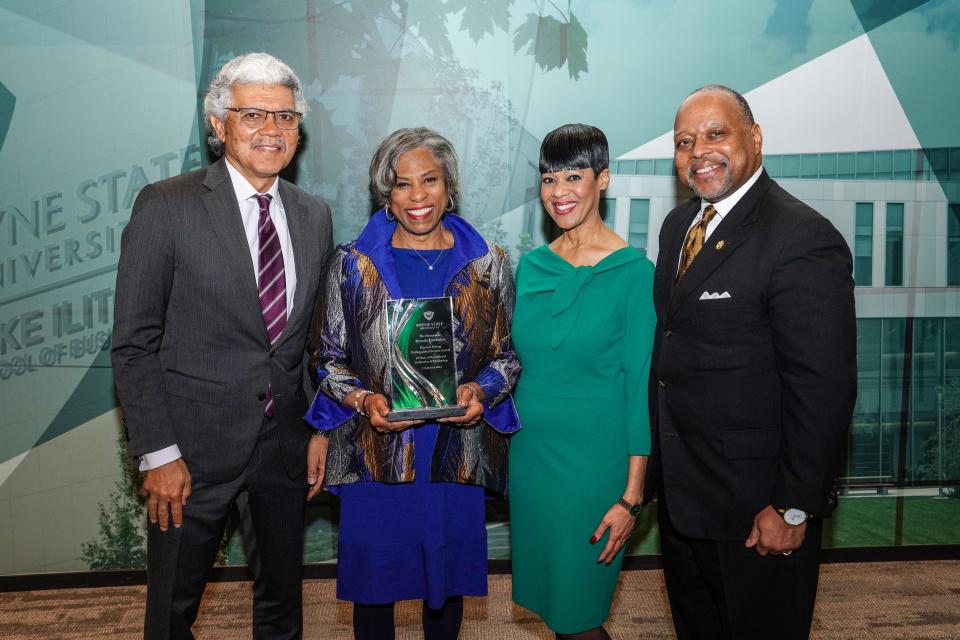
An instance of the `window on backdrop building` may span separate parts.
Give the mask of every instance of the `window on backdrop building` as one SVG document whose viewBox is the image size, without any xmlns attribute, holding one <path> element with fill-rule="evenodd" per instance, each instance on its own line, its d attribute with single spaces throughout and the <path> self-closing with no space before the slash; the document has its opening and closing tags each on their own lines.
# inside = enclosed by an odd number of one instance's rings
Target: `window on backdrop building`
<svg viewBox="0 0 960 640">
<path fill-rule="evenodd" d="M 904 282 L 903 266 L 904 262 L 904 203 L 886 203 L 886 252 L 885 286 L 903 286 Z"/>
<path fill-rule="evenodd" d="M 960 317 L 945 318 L 944 359 L 944 384 L 948 387 L 956 389 L 960 394 Z"/>
<path fill-rule="evenodd" d="M 958 395 L 960 391 L 960 317 L 932 318 L 857 318 L 857 362 L 858 394 L 849 437 L 844 479 L 853 484 L 876 481 L 956 483 L 955 452 L 951 449 L 950 440 L 943 439 L 958 422 Z M 906 445 L 901 473 L 900 445 Z M 901 441 L 901 428 L 905 428 L 906 438 Z"/>
<path fill-rule="evenodd" d="M 943 365 L 944 372 L 942 385 L 935 389 L 938 403 L 937 414 L 937 435 L 939 455 L 937 461 L 937 479 L 941 487 L 940 494 L 943 495 L 943 484 L 954 485 L 960 480 L 960 407 L 960 317 L 951 317 L 944 320 Z M 955 489 L 954 495 L 960 495 Z"/>
<path fill-rule="evenodd" d="M 649 222 L 649 215 L 650 203 L 649 199 L 634 199 L 630 200 L 629 225 L 629 231 L 627 240 L 630 245 L 646 254 Z"/>
<path fill-rule="evenodd" d="M 937 438 L 937 431 L 940 405 L 939 398 L 944 379 L 944 318 L 914 318 L 910 376 L 909 417 L 910 422 L 905 464 L 905 478 L 914 481 L 934 481 L 939 479 L 934 461 L 938 458 L 940 444 Z"/>
<path fill-rule="evenodd" d="M 872 285 L 873 255 L 873 203 L 858 203 L 856 204 L 855 227 L 854 258 L 854 280 L 856 286 L 868 287 Z"/>
<path fill-rule="evenodd" d="M 863 482 L 867 479 L 880 477 L 885 466 L 884 459 L 880 406 L 880 373 L 883 359 L 881 349 L 883 330 L 881 318 L 857 318 L 857 398 L 848 440 L 847 462 L 844 480 L 851 483 Z"/>
<path fill-rule="evenodd" d="M 960 203 L 949 203 L 947 207 L 947 286 L 960 286 Z"/>
<path fill-rule="evenodd" d="M 880 435 L 877 453 L 879 464 L 879 476 L 898 482 L 905 480 L 899 472 L 900 427 L 904 420 L 910 420 L 904 404 L 905 388 L 908 393 L 909 377 L 904 374 L 909 371 L 908 348 L 908 318 L 899 318 L 884 318 L 881 325 L 879 385 Z"/>
</svg>

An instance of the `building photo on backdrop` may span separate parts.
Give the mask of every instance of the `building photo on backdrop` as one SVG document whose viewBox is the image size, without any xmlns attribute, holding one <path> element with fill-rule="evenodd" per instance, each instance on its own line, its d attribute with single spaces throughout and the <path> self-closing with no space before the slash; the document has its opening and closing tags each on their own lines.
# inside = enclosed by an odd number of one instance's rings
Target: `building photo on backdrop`
<svg viewBox="0 0 960 640">
<path fill-rule="evenodd" d="M 511 264 L 556 235 L 540 203 L 538 152 L 545 134 L 566 122 L 586 122 L 603 129 L 610 143 L 610 179 L 600 204 L 604 223 L 655 263 L 659 233 L 667 213 L 692 195 L 675 175 L 672 126 L 677 106 L 694 88 L 718 82 L 744 93 L 764 131 L 763 165 L 770 177 L 832 222 L 852 251 L 856 309 L 857 397 L 838 486 L 839 508 L 823 527 L 825 549 L 960 544 L 960 132 L 960 1 L 760 0 L 732 3 L 689 0 L 528 0 L 292 1 L 200 0 L 138 1 L 0 0 L 0 503 L 0 576 L 144 568 L 145 511 L 136 464 L 126 453 L 110 358 L 120 238 L 139 192 L 149 184 L 210 164 L 201 94 L 224 63 L 245 51 L 265 51 L 285 61 L 300 74 L 309 110 L 302 123 L 300 149 L 282 176 L 331 205 L 335 243 L 355 239 L 374 210 L 367 188 L 369 159 L 380 140 L 399 127 L 429 126 L 450 140 L 460 156 L 461 215 L 507 253 Z M 307 509 L 304 556 L 306 563 L 337 563 L 338 501 L 323 492 Z M 510 559 L 508 504 L 495 499 L 487 504 L 488 559 Z M 656 517 L 648 508 L 627 545 L 628 557 L 660 553 Z M 239 525 L 233 523 L 222 545 L 218 564 L 246 565 Z M 721 38 L 697 39 L 706 28 Z"/>
</svg>

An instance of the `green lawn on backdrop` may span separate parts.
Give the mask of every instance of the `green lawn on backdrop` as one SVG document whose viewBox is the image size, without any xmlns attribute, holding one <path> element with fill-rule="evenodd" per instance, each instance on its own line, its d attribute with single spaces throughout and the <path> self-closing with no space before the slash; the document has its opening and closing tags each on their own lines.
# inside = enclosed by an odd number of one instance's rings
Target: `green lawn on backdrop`
<svg viewBox="0 0 960 640">
<path fill-rule="evenodd" d="M 895 544 L 897 498 L 892 496 L 843 496 L 833 516 L 825 521 L 823 547 L 828 548 L 890 546 Z M 928 496 L 912 496 L 903 498 L 902 545 L 949 544 L 960 544 L 960 499 Z M 638 520 L 637 529 L 628 544 L 627 553 L 632 555 L 659 553 L 659 539 L 657 534 L 655 509 L 647 508 Z"/>
</svg>

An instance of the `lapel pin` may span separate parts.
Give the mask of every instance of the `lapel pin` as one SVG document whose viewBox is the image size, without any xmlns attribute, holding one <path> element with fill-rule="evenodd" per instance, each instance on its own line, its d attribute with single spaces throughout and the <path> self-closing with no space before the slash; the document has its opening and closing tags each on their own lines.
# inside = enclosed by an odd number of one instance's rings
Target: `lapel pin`
<svg viewBox="0 0 960 640">
<path fill-rule="evenodd" d="M 718 251 L 723 249 L 725 245 L 725 240 L 721 240 L 716 243 L 715 248 Z"/>
</svg>

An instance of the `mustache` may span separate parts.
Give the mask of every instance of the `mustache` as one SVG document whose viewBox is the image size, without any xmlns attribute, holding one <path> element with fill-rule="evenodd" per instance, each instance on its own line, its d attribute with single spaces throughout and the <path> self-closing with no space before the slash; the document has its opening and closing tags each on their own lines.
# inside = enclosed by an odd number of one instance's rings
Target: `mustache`
<svg viewBox="0 0 960 640">
<path fill-rule="evenodd" d="M 283 138 L 270 136 L 265 136 L 263 137 L 258 137 L 251 141 L 251 148 L 255 148 L 259 146 L 275 146 L 279 147 L 281 151 L 287 151 L 287 146 Z"/>
<path fill-rule="evenodd" d="M 700 159 L 700 164 L 709 163 L 721 164 L 724 168 L 728 168 L 729 161 L 726 157 L 717 155 L 719 156 L 706 156 Z M 686 176 L 688 180 L 692 180 L 694 175 L 693 162 L 686 167 Z"/>
</svg>

